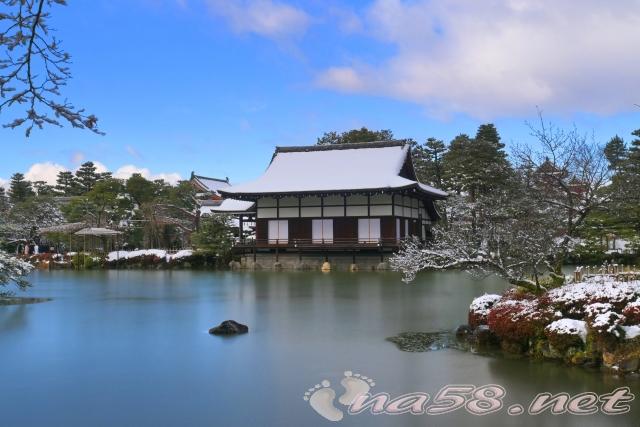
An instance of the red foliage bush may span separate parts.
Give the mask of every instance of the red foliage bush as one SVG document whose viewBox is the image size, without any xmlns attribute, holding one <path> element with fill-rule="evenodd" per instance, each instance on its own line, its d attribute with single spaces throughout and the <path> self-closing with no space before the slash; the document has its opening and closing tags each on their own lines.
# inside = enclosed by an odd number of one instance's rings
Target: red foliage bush
<svg viewBox="0 0 640 427">
<path fill-rule="evenodd" d="M 500 339 L 507 340 L 514 342 L 525 343 L 530 339 L 542 334 L 545 326 L 549 323 L 554 320 L 554 312 L 549 308 L 541 306 L 537 300 L 527 299 L 519 300 L 502 300 L 493 307 L 489 313 L 488 318 L 488 326 Z"/>
<path fill-rule="evenodd" d="M 629 303 L 623 310 L 622 314 L 625 316 L 627 325 L 636 325 L 640 324 L 640 301 L 634 301 L 636 302 Z"/>
</svg>

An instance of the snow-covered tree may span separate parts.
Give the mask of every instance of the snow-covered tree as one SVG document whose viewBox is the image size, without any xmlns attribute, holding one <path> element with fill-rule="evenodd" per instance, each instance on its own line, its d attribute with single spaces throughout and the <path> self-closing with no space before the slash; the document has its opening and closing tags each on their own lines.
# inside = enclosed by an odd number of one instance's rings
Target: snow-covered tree
<svg viewBox="0 0 640 427">
<path fill-rule="evenodd" d="M 492 184 L 490 176 L 468 174 L 464 164 L 453 181 L 455 194 L 444 204 L 446 221 L 434 227 L 433 240 L 424 245 L 415 240 L 409 240 L 391 262 L 394 268 L 403 272 L 406 281 L 411 281 L 419 270 L 463 269 L 479 275 L 497 274 L 512 284 L 538 290 L 542 288 L 541 277 L 546 274 L 554 278 L 561 278 L 559 269 L 574 245 L 588 215 L 607 201 L 601 190 L 607 182 L 609 171 L 603 148 L 574 131 L 565 132 L 541 122 L 541 127 L 532 131 L 538 142 L 536 151 L 529 147 L 519 147 L 515 152 L 517 167 L 510 173 L 504 174 Z M 466 137 L 457 137 L 452 143 L 447 158 L 452 159 L 451 153 L 464 146 L 471 146 L 473 141 Z M 494 133 L 486 127 L 483 132 L 486 141 Z M 455 157 L 453 164 L 444 165 L 450 169 L 461 161 Z M 476 169 L 481 170 L 483 158 L 479 156 Z M 494 148 L 500 147 L 499 140 L 493 138 Z M 463 157 L 463 151 L 459 149 L 455 156 Z"/>
<path fill-rule="evenodd" d="M 543 288 L 540 282 L 541 276 L 552 269 L 557 243 L 553 233 L 552 217 L 543 214 L 530 204 L 523 183 L 489 196 L 483 196 L 473 203 L 469 203 L 468 198 L 463 196 L 453 196 L 446 202 L 447 216 L 447 223 L 438 224 L 433 230 L 433 239 L 425 243 L 413 238 L 406 241 L 399 252 L 391 260 L 392 267 L 404 274 L 404 282 L 411 282 L 415 277 L 416 273 L 422 270 L 464 270 L 476 276 L 495 274 L 502 277 L 512 284 L 535 290 Z"/>
<path fill-rule="evenodd" d="M 14 283 L 19 289 L 24 289 L 28 286 L 28 282 L 24 278 L 32 269 L 31 265 L 23 261 L 11 256 L 0 250 L 0 298 L 9 296 L 13 293 L 10 291 L 3 291 L 2 288 L 12 283 Z"/>
</svg>

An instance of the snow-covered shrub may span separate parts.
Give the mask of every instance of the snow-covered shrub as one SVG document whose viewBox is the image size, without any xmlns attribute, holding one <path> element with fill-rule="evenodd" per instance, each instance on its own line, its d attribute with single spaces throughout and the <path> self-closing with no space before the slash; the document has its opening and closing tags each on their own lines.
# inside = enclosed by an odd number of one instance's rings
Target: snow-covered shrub
<svg viewBox="0 0 640 427">
<path fill-rule="evenodd" d="M 626 305 L 622 312 L 626 319 L 626 325 L 635 325 L 640 324 L 640 301 L 632 301 Z"/>
<path fill-rule="evenodd" d="M 621 336 L 620 332 L 621 328 L 625 321 L 625 317 L 622 315 L 613 311 L 605 311 L 605 312 L 596 314 L 592 317 L 586 317 L 590 328 L 594 331 L 602 335 L 607 334 L 611 334 L 617 337 Z"/>
<path fill-rule="evenodd" d="M 542 334 L 544 327 L 556 318 L 556 314 L 553 310 L 540 304 L 538 299 L 522 299 L 518 300 L 504 299 L 495 304 L 488 314 L 488 323 L 489 327 L 500 339 L 525 344 L 531 339 Z"/>
<path fill-rule="evenodd" d="M 486 325 L 489 312 L 496 302 L 503 298 L 499 295 L 493 294 L 485 294 L 482 296 L 474 299 L 470 305 L 468 317 L 468 323 L 471 328 L 476 328 L 481 325 Z"/>
<path fill-rule="evenodd" d="M 564 352 L 571 347 L 582 347 L 586 343 L 587 335 L 587 329 L 586 322 L 573 319 L 564 318 L 555 321 L 546 326 L 544 330 L 545 335 L 554 349 L 560 352 Z"/>
<path fill-rule="evenodd" d="M 541 298 L 544 304 L 552 306 L 563 313 L 565 317 L 579 318 L 585 314 L 584 310 L 588 305 L 596 303 L 608 303 L 612 305 L 615 310 L 621 311 L 629 302 L 640 299 L 640 282 L 618 282 L 611 280 L 601 280 L 592 279 L 582 282 L 569 284 L 549 291 Z"/>
</svg>

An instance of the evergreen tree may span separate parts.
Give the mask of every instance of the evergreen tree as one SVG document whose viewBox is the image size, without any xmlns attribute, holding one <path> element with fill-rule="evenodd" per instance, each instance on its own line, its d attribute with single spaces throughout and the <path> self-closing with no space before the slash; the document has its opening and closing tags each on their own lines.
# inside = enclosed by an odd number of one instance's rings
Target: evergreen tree
<svg viewBox="0 0 640 427">
<path fill-rule="evenodd" d="M 636 137 L 633 141 L 632 139 L 629 149 L 629 158 L 635 170 L 640 174 L 640 129 L 633 131 L 632 135 Z"/>
<path fill-rule="evenodd" d="M 76 172 L 76 178 L 78 182 L 80 188 L 81 194 L 84 194 L 92 190 L 92 189 L 98 180 L 100 176 L 96 172 L 96 168 L 93 162 L 89 161 L 82 164 L 80 168 Z"/>
<path fill-rule="evenodd" d="M 365 126 L 360 129 L 355 129 L 340 133 L 334 131 L 330 132 L 325 132 L 322 137 L 317 139 L 317 145 L 343 144 L 350 143 L 381 141 L 393 140 L 393 132 L 390 130 L 382 130 L 376 131 L 367 129 Z"/>
<path fill-rule="evenodd" d="M 414 165 L 418 179 L 422 182 L 430 184 L 440 188 L 443 186 L 443 175 L 444 169 L 443 160 L 443 156 L 446 152 L 446 147 L 443 141 L 433 138 L 428 138 L 424 145 L 415 147 L 413 151 L 414 155 Z"/>
<path fill-rule="evenodd" d="M 493 144 L 498 150 L 501 150 L 506 146 L 500 142 L 501 139 L 497 130 L 494 124 L 489 123 L 487 124 L 480 125 L 477 131 L 475 139 L 485 141 Z"/>
<path fill-rule="evenodd" d="M 8 198 L 5 190 L 4 187 L 0 187 L 0 213 L 5 212 L 7 211 L 9 207 Z"/>
<path fill-rule="evenodd" d="M 447 187 L 459 193 L 463 192 L 468 194 L 473 202 L 481 195 L 486 194 L 496 188 L 506 185 L 512 173 L 512 168 L 503 149 L 498 132 L 493 133 L 490 129 L 496 129 L 491 125 L 481 125 L 478 131 L 482 139 L 471 139 L 468 135 L 462 134 L 456 137 L 450 144 L 448 152 L 443 157 L 444 179 Z"/>
<path fill-rule="evenodd" d="M 126 181 L 126 191 L 136 203 L 140 206 L 153 200 L 156 194 L 157 185 L 146 179 L 140 173 L 135 173 Z"/>
<path fill-rule="evenodd" d="M 25 179 L 23 174 L 19 173 L 15 173 L 11 178 L 10 183 L 10 199 L 12 203 L 17 203 L 22 202 L 34 195 L 31 182 Z"/>
<path fill-rule="evenodd" d="M 68 171 L 60 171 L 57 176 L 57 179 L 55 189 L 58 193 L 67 196 L 77 195 L 79 191 L 79 186 L 75 177 L 72 172 Z"/>
<path fill-rule="evenodd" d="M 44 181 L 33 181 L 33 186 L 37 195 L 40 196 L 49 196 L 54 194 L 54 187 L 48 184 Z"/>
<path fill-rule="evenodd" d="M 628 153 L 623 139 L 616 135 L 607 143 L 604 149 L 604 153 L 606 158 L 609 163 L 609 169 L 618 172 L 623 165 L 627 158 Z"/>
<path fill-rule="evenodd" d="M 113 172 L 106 171 L 108 172 L 99 173 L 98 176 L 98 180 L 101 181 L 106 180 L 110 180 L 113 178 L 112 173 Z"/>
</svg>

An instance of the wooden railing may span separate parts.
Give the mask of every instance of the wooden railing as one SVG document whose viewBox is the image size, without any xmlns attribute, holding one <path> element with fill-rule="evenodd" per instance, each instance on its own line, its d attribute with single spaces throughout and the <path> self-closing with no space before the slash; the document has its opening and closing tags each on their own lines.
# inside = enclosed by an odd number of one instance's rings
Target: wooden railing
<svg viewBox="0 0 640 427">
<path fill-rule="evenodd" d="M 377 239 L 337 238 L 331 239 L 244 239 L 236 242 L 234 247 L 247 249 L 256 248 L 278 248 L 301 249 L 364 249 L 387 248 L 396 248 L 400 245 L 401 241 L 394 239 L 383 238 Z"/>
<path fill-rule="evenodd" d="M 574 281 L 579 282 L 588 277 L 601 276 L 611 276 L 620 281 L 640 280 L 640 268 L 634 265 L 629 265 L 609 263 L 606 263 L 600 266 L 577 266 L 574 272 Z"/>
</svg>

